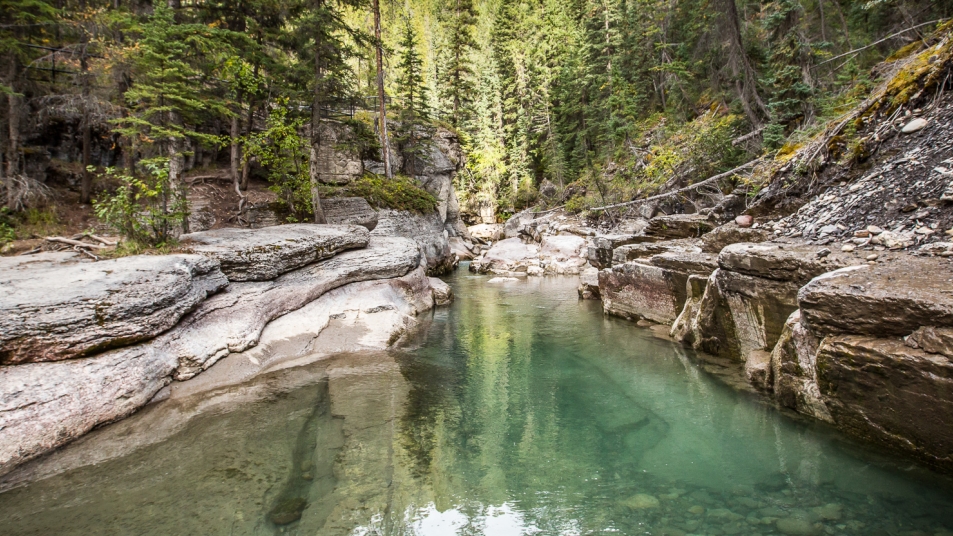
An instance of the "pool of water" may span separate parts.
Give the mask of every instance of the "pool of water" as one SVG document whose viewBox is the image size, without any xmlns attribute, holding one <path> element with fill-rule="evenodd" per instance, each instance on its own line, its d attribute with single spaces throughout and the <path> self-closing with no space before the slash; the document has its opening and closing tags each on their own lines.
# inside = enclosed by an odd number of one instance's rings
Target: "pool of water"
<svg viewBox="0 0 953 536">
<path fill-rule="evenodd" d="M 543 278 L 497 283 L 461 270 L 448 279 L 458 297 L 452 306 L 436 310 L 408 347 L 390 352 L 341 356 L 266 373 L 246 383 L 152 405 L 128 419 L 102 429 L 7 479 L 0 500 L 0 534 L 263 534 L 356 535 L 809 534 L 953 535 L 953 488 L 949 480 L 906 462 L 860 449 L 828 428 L 784 415 L 754 395 L 733 389 L 701 368 L 694 354 L 625 321 L 604 317 L 598 303 L 577 301 L 574 278 Z"/>
</svg>

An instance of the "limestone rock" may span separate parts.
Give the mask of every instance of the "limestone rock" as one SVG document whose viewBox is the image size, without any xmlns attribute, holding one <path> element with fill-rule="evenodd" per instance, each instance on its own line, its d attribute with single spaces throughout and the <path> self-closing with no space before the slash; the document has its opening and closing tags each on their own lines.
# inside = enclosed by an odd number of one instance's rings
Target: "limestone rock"
<svg viewBox="0 0 953 536">
<path fill-rule="evenodd" d="M 735 218 L 734 222 L 738 227 L 743 228 L 749 228 L 753 225 L 754 221 L 753 217 L 749 215 L 740 215 Z"/>
<path fill-rule="evenodd" d="M 744 228 L 734 223 L 730 223 L 717 227 L 702 237 L 702 250 L 706 252 L 715 253 L 720 253 L 722 249 L 729 245 L 739 243 L 757 243 L 764 242 L 770 239 L 770 234 L 763 229 Z"/>
<path fill-rule="evenodd" d="M 455 265 L 455 259 L 450 248 L 448 233 L 445 228 L 445 223 L 438 213 L 420 214 L 404 211 L 397 211 L 383 208 L 379 213 L 379 223 L 370 236 L 410 238 L 416 241 L 426 259 L 428 275 L 442 275 L 452 270 Z"/>
<path fill-rule="evenodd" d="M 780 281 L 790 281 L 802 285 L 819 275 L 853 264 L 859 264 L 860 261 L 845 255 L 828 253 L 820 258 L 817 253 L 824 248 L 805 245 L 736 243 L 725 247 L 721 252 L 718 259 L 720 266 L 726 270 L 752 276 Z"/>
<path fill-rule="evenodd" d="M 833 335 L 825 338 L 817 352 L 817 367 L 819 384 L 834 421 L 840 429 L 865 440 L 874 441 L 895 449 L 911 453 L 930 464 L 947 469 L 953 468 L 953 429 L 949 425 L 953 417 L 953 394 L 948 386 L 953 382 L 953 362 L 944 356 L 908 347 L 901 340 L 849 335 Z"/>
<path fill-rule="evenodd" d="M 685 300 L 685 280 L 680 285 L 672 271 L 650 265 L 630 262 L 599 272 L 599 287 L 604 309 L 606 313 L 632 320 L 646 319 L 656 323 L 670 324 L 675 321 Z"/>
<path fill-rule="evenodd" d="M 620 264 L 625 262 L 643 259 L 659 254 L 669 252 L 701 252 L 696 240 L 674 240 L 661 242 L 641 240 L 637 242 L 617 247 L 613 252 L 612 259 L 612 264 Z"/>
<path fill-rule="evenodd" d="M 346 143 L 353 134 L 348 126 L 342 123 L 331 121 L 321 121 L 318 126 L 317 138 L 321 140 L 311 152 L 311 169 L 315 171 L 320 183 L 338 185 L 345 185 L 361 175 L 364 170 L 363 163 L 356 148 L 356 144 Z"/>
<path fill-rule="evenodd" d="M 635 510 L 655 509 L 660 507 L 660 503 L 659 499 L 652 495 L 646 494 L 637 494 L 623 501 L 623 505 L 630 509 Z"/>
<path fill-rule="evenodd" d="M 475 260 L 470 267 L 471 271 L 482 273 L 503 273 L 520 271 L 533 263 L 538 263 L 539 246 L 524 244 L 519 238 L 509 238 L 497 242 L 486 252 L 481 260 Z"/>
<path fill-rule="evenodd" d="M 753 350 L 747 354 L 744 366 L 745 377 L 751 385 L 762 391 L 770 391 L 773 384 L 773 376 L 771 366 L 771 353 L 763 350 Z"/>
<path fill-rule="evenodd" d="M 659 216 L 655 217 L 650 220 L 643 234 L 670 239 L 699 237 L 704 234 L 712 230 L 713 226 L 707 217 L 696 214 L 675 214 L 677 215 Z"/>
<path fill-rule="evenodd" d="M 344 198 L 332 198 L 322 199 L 321 204 L 324 211 L 326 220 L 330 224 L 340 225 L 344 224 L 359 225 L 364 227 L 369 231 L 373 231 L 378 223 L 378 214 L 363 197 L 346 197 Z"/>
<path fill-rule="evenodd" d="M 224 288 L 228 283 L 215 260 L 195 255 L 135 256 L 97 262 L 69 262 L 71 257 L 58 254 L 43 254 L 29 257 L 0 257 L 0 364 L 7 365 L 29 362 L 56 361 L 84 356 L 150 339 L 170 328 L 210 295 Z"/>
<path fill-rule="evenodd" d="M 913 133 L 923 129 L 923 128 L 927 126 L 928 122 L 926 119 L 920 118 L 915 118 L 904 125 L 901 130 L 902 133 L 907 134 Z"/>
<path fill-rule="evenodd" d="M 588 246 L 587 254 L 587 258 L 590 264 L 599 269 L 607 268 L 612 265 L 614 251 L 621 246 L 644 242 L 654 242 L 659 239 L 656 237 L 647 237 L 643 235 L 635 234 L 616 234 L 614 235 L 598 235 L 592 238 Z"/>
<path fill-rule="evenodd" d="M 686 300 L 681 312 L 674 322 L 669 333 L 674 340 L 690 345 L 694 344 L 694 331 L 698 328 L 693 328 L 693 323 L 697 317 L 708 280 L 707 276 L 689 275 L 686 284 Z"/>
<path fill-rule="evenodd" d="M 259 281 L 272 279 L 284 273 L 332 256 L 344 250 L 365 247 L 370 239 L 367 228 L 355 225 L 290 224 L 259 229 L 226 228 L 183 235 L 179 238 L 184 248 L 191 252 L 215 259 L 221 263 L 221 270 L 232 281 Z"/>
<path fill-rule="evenodd" d="M 450 304 L 454 298 L 453 290 L 447 283 L 442 280 L 432 277 L 430 279 L 430 286 L 432 287 L 433 299 L 435 305 L 440 306 Z"/>
<path fill-rule="evenodd" d="M 470 235 L 481 240 L 494 242 L 504 238 L 504 224 L 488 224 L 484 223 L 470 226 L 467 229 Z"/>
<path fill-rule="evenodd" d="M 775 397 L 781 405 L 830 423 L 832 419 L 821 394 L 817 380 L 816 363 L 816 353 L 820 342 L 800 321 L 800 311 L 795 311 L 787 320 L 781 335 L 771 354 L 771 364 L 773 379 L 773 391 Z"/>
<path fill-rule="evenodd" d="M 77 438 L 96 426 L 124 417 L 144 405 L 173 378 L 189 379 L 230 353 L 245 351 L 256 344 L 267 324 L 314 301 L 329 291 L 352 283 L 401 277 L 422 265 L 418 245 L 409 239 L 374 237 L 367 248 L 345 252 L 333 258 L 285 274 L 274 281 L 233 283 L 224 291 L 205 301 L 173 329 L 148 342 L 87 357 L 52 363 L 34 363 L 0 368 L 0 474 L 25 461 Z M 202 257 L 189 258 L 213 266 L 214 262 Z M 150 257 L 155 262 L 165 258 L 178 259 L 182 256 Z M 432 304 L 428 285 L 426 301 Z M 225 278 L 218 272 L 223 285 Z"/>
<path fill-rule="evenodd" d="M 468 260 L 473 260 L 474 256 L 473 245 L 465 241 L 461 236 L 449 237 L 448 242 L 452 253 L 456 255 L 456 258 L 461 261 Z"/>
<path fill-rule="evenodd" d="M 601 299 L 599 288 L 599 277 L 598 279 L 599 270 L 594 267 L 589 267 L 582 271 L 580 275 L 580 284 L 577 290 L 580 299 Z"/>
<path fill-rule="evenodd" d="M 586 240 L 579 236 L 571 235 L 561 235 L 559 236 L 548 236 L 542 239 L 540 251 L 540 262 L 544 272 L 562 275 L 574 275 L 579 273 L 586 264 Z"/>
<path fill-rule="evenodd" d="M 863 334 L 879 336 L 907 336 L 923 326 L 953 327 L 953 296 L 949 291 L 953 286 L 953 262 L 944 258 L 909 257 L 902 262 L 860 266 L 839 270 L 814 279 L 799 292 L 799 303 L 804 319 L 817 334 Z"/>
</svg>

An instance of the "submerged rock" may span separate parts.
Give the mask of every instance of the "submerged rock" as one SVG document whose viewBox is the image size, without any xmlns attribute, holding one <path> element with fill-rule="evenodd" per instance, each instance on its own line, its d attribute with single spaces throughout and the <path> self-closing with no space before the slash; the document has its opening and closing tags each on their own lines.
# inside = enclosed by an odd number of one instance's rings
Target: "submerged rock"
<svg viewBox="0 0 953 536">
<path fill-rule="evenodd" d="M 431 277 L 429 280 L 432 290 L 434 305 L 442 306 L 450 304 L 454 298 L 453 290 L 447 283 L 439 279 Z"/>
<path fill-rule="evenodd" d="M 222 270 L 231 281 L 260 281 L 273 279 L 282 274 L 323 259 L 329 258 L 344 250 L 365 247 L 369 239 L 369 231 L 364 227 L 353 225 L 290 224 L 258 229 L 226 228 L 182 235 L 181 240 L 183 246 L 191 252 L 218 260 Z"/>
<path fill-rule="evenodd" d="M 136 256 L 96 262 L 77 262 L 68 254 L 42 254 L 28 257 L 0 257 L 0 364 L 7 365 L 31 362 L 55 361 L 79 357 L 150 339 L 169 329 L 210 295 L 224 288 L 228 283 L 217 261 L 196 255 Z"/>
<path fill-rule="evenodd" d="M 659 499 L 652 495 L 639 493 L 621 502 L 626 507 L 633 510 L 655 509 L 660 507 L 660 503 Z"/>
</svg>

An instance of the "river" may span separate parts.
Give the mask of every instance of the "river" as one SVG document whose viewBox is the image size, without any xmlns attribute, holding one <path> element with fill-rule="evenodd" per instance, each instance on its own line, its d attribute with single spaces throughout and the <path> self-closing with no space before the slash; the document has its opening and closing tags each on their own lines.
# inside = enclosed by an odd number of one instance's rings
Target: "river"
<svg viewBox="0 0 953 536">
<path fill-rule="evenodd" d="M 578 301 L 575 278 L 541 278 L 493 283 L 460 269 L 448 279 L 457 296 L 453 306 L 437 309 L 407 344 L 394 351 L 336 357 L 275 369 L 243 383 L 152 404 L 130 418 L 103 428 L 0 481 L 0 534 L 135 534 L 484 535 L 683 534 L 952 534 L 953 528 L 953 486 L 950 480 L 902 459 L 860 447 L 827 427 L 780 412 L 755 394 L 730 387 L 687 350 L 626 321 L 603 316 L 599 303 Z"/>
</svg>

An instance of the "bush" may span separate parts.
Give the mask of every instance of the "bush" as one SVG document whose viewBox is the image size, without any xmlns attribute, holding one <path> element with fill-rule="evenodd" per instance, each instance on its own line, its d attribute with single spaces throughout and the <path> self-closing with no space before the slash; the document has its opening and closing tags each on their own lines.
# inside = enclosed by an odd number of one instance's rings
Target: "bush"
<svg viewBox="0 0 953 536">
<path fill-rule="evenodd" d="M 438 202 L 434 196 L 425 190 L 412 178 L 402 175 L 398 175 L 391 179 L 376 174 L 366 174 L 335 193 L 339 196 L 351 196 L 362 197 L 368 201 L 372 206 L 397 210 L 405 210 L 420 213 L 427 213 L 435 210 Z"/>
<path fill-rule="evenodd" d="M 181 226 L 188 214 L 188 208 L 184 195 L 172 197 L 168 174 L 168 158 L 153 158 L 140 162 L 147 172 L 143 179 L 121 173 L 114 168 L 107 168 L 106 175 L 120 182 L 120 186 L 112 193 L 106 193 L 101 197 L 93 201 L 93 208 L 98 218 L 118 232 L 124 239 L 146 245 L 160 247 L 167 244 L 173 240 L 173 230 Z M 176 197 L 182 201 L 174 201 Z"/>
</svg>

